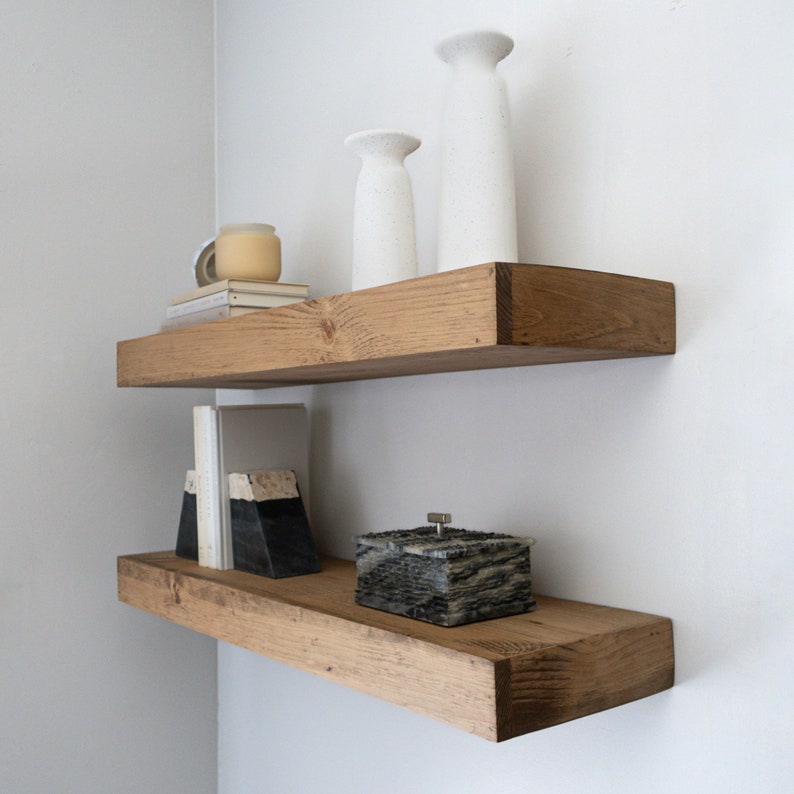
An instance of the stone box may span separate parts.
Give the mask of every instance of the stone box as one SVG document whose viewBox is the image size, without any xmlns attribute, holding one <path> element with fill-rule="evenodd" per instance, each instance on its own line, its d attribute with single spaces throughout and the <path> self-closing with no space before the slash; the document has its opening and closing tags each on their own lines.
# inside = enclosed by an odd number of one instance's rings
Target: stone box
<svg viewBox="0 0 794 794">
<path fill-rule="evenodd" d="M 358 604 L 448 627 L 531 611 L 536 607 L 531 595 L 530 548 L 535 540 L 496 533 L 447 528 L 439 535 L 435 526 L 367 534 L 356 537 L 357 582 L 355 600 Z"/>
</svg>

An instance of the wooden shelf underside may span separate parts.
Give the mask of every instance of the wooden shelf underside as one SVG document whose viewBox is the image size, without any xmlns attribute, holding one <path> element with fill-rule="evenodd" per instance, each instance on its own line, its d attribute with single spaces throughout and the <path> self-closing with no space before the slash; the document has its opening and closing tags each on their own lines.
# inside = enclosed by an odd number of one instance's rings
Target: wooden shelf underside
<svg viewBox="0 0 794 794">
<path fill-rule="evenodd" d="M 200 567 L 169 552 L 122 556 L 118 560 L 118 588 L 120 601 L 197 631 L 380 698 L 493 741 L 501 741 L 639 699 L 673 686 L 674 666 L 672 627 L 670 619 L 636 612 L 540 596 L 536 612 L 447 629 L 354 604 L 355 563 L 325 557 L 321 574 L 274 580 L 236 571 L 218 571 Z"/>
<path fill-rule="evenodd" d="M 169 386 L 249 389 L 453 371 L 668 354 L 675 353 L 675 288 L 668 282 L 583 270 L 536 265 L 489 263 L 360 291 L 346 293 L 120 342 L 117 349 L 118 386 Z"/>
</svg>

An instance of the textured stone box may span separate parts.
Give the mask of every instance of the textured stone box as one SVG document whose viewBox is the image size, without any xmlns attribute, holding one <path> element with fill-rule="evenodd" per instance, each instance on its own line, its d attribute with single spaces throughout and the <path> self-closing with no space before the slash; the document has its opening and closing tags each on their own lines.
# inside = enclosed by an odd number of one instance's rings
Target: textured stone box
<svg viewBox="0 0 794 794">
<path fill-rule="evenodd" d="M 502 534 L 446 528 L 440 536 L 435 526 L 368 534 L 356 537 L 357 586 L 354 600 L 359 604 L 444 626 L 452 626 L 532 611 L 536 605 L 531 595 L 530 548 L 535 540 Z"/>
</svg>

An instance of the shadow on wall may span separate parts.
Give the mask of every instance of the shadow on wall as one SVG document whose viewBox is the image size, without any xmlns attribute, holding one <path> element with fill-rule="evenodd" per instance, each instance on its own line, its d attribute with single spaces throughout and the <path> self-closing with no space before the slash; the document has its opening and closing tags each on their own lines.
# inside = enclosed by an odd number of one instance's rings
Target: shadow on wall
<svg viewBox="0 0 794 794">
<path fill-rule="evenodd" d="M 319 404 L 320 400 L 315 398 L 312 409 L 310 465 L 312 512 L 312 531 L 320 554 L 351 560 L 355 558 L 355 546 L 352 538 L 365 522 L 364 507 L 366 503 L 361 489 L 360 480 L 354 467 L 345 463 L 336 451 L 334 425 L 330 409 Z"/>
<path fill-rule="evenodd" d="M 519 236 L 519 261 L 529 263 L 611 270 L 603 267 L 599 245 L 600 202 L 603 191 L 603 158 L 601 154 L 604 129 L 598 122 L 598 112 L 588 88 L 588 72 L 579 63 L 571 45 L 564 45 L 561 36 L 546 32 L 544 43 L 518 40 L 515 51 L 505 63 L 511 107 L 516 173 L 516 196 Z M 567 255 L 560 256 L 561 245 Z"/>
</svg>

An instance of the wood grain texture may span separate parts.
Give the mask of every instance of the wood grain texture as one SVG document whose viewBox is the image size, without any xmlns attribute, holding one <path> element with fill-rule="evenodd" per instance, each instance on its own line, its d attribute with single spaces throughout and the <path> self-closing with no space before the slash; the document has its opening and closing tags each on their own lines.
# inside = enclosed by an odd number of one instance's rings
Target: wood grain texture
<svg viewBox="0 0 794 794">
<path fill-rule="evenodd" d="M 650 695 L 672 686 L 674 664 L 671 620 L 635 612 L 539 596 L 536 612 L 447 629 L 354 604 L 355 563 L 325 557 L 321 574 L 274 580 L 236 571 L 214 571 L 166 552 L 119 557 L 118 564 L 119 600 L 187 627 L 380 698 L 493 741 L 504 740 Z"/>
<path fill-rule="evenodd" d="M 497 265 L 497 268 L 510 268 L 511 333 L 505 335 L 505 344 L 545 347 L 602 350 L 613 349 L 636 353 L 663 354 L 675 351 L 674 287 L 670 283 L 607 273 L 544 266 L 516 267 Z"/>
<path fill-rule="evenodd" d="M 346 293 L 121 342 L 117 345 L 117 381 L 119 386 L 178 386 L 223 388 L 257 388 L 478 369 L 674 353 L 675 349 L 675 303 L 672 283 L 565 268 L 516 264 L 490 263 L 360 291 Z"/>
</svg>

